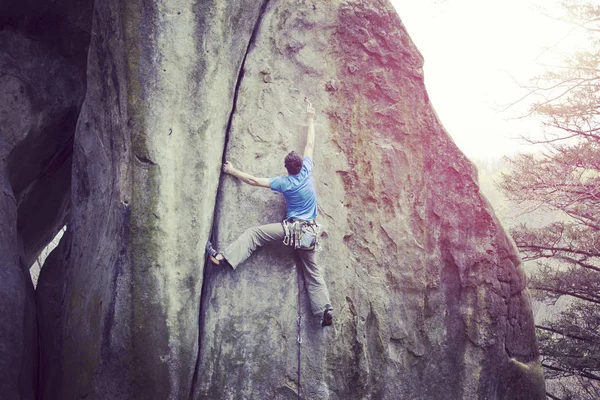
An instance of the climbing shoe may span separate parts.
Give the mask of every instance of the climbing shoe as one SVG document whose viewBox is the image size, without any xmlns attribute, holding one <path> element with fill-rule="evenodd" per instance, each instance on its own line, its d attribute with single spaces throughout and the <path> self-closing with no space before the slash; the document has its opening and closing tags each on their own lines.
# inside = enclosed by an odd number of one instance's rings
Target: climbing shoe
<svg viewBox="0 0 600 400">
<path fill-rule="evenodd" d="M 214 264 L 218 265 L 222 262 L 216 258 L 219 253 L 214 248 L 210 240 L 209 240 L 206 245 L 205 250 L 209 258 Z"/>
<path fill-rule="evenodd" d="M 331 305 L 327 304 L 324 309 L 324 311 L 322 321 L 322 326 L 331 326 L 333 323 L 333 308 Z"/>
</svg>

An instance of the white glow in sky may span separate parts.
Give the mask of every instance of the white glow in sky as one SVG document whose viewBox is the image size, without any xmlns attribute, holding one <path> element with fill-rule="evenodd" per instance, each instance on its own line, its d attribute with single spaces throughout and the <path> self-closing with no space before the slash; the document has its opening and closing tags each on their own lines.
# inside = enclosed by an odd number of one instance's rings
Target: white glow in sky
<svg viewBox="0 0 600 400">
<path fill-rule="evenodd" d="M 495 158 L 518 152 L 533 151 L 532 147 L 515 138 L 540 131 L 540 120 L 534 117 L 513 119 L 526 113 L 529 105 L 525 101 L 504 112 L 499 111 L 506 105 L 519 99 L 525 92 L 518 86 L 544 70 L 544 65 L 560 63 L 560 58 L 556 53 L 558 49 L 568 47 L 574 36 L 569 33 L 571 26 L 544 15 L 544 10 L 555 15 L 561 15 L 557 0 L 509 0 L 495 1 L 473 0 L 392 0 L 409 34 L 425 58 L 424 70 L 426 87 L 433 106 L 446 129 L 463 152 L 470 158 Z"/>
</svg>

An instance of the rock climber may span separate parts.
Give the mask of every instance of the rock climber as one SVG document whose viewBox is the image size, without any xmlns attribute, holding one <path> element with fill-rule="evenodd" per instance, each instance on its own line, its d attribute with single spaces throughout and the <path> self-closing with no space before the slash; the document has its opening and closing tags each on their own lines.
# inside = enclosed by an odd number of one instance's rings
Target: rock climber
<svg viewBox="0 0 600 400">
<path fill-rule="evenodd" d="M 227 160 L 223 166 L 223 172 L 233 176 L 245 183 L 254 186 L 268 188 L 283 194 L 286 204 L 286 221 L 263 225 L 248 229 L 237 239 L 222 251 L 217 251 L 209 240 L 206 246 L 206 252 L 212 262 L 218 265 L 226 261 L 234 270 L 259 247 L 268 243 L 280 241 L 295 248 L 302 267 L 304 278 L 306 282 L 313 314 L 322 316 L 322 326 L 330 326 L 333 322 L 333 309 L 330 302 L 329 293 L 321 269 L 317 263 L 316 247 L 318 240 L 318 226 L 315 221 L 317 214 L 317 200 L 312 177 L 313 163 L 312 157 L 315 143 L 315 109 L 309 101 L 305 99 L 307 104 L 306 115 L 308 126 L 307 137 L 303 157 L 293 151 L 286 156 L 284 163 L 289 175 L 272 178 L 258 178 L 237 169 Z"/>
</svg>

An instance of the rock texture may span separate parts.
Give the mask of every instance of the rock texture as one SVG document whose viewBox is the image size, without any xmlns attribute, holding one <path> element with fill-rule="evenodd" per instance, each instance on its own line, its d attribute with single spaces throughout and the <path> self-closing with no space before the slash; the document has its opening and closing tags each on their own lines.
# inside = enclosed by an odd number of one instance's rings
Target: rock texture
<svg viewBox="0 0 600 400">
<path fill-rule="evenodd" d="M 15 198 L 7 176 L 5 159 L 7 147 L 6 143 L 0 137 L 0 227 L 0 304 L 0 391 L 2 397 L 10 400 L 17 399 L 33 399 L 37 385 L 37 354 L 38 350 L 36 316 L 33 284 L 29 278 L 26 267 L 22 261 L 22 252 L 17 231 L 17 207 Z"/>
<path fill-rule="evenodd" d="M 77 117 L 73 147 L 69 229 L 41 271 L 37 295 L 40 331 L 40 386 L 36 389 L 35 315 L 24 260 L 34 255 L 37 244 L 18 249 L 26 234 L 18 232 L 17 209 L 21 192 L 40 200 L 38 192 L 14 188 L 33 178 L 9 180 L 12 150 L 29 136 L 34 146 L 49 129 L 35 129 L 20 138 L 3 133 L 0 144 L 3 178 L 2 222 L 11 228 L 2 231 L 2 279 L 2 297 L 7 287 L 16 298 L 1 305 L 10 319 L 26 316 L 25 323 L 0 332 L 0 366 L 5 372 L 18 360 L 24 360 L 19 386 L 5 387 L 20 398 L 68 399 L 292 399 L 365 399 L 543 399 L 545 395 L 530 306 L 518 255 L 478 188 L 474 169 L 448 137 L 429 103 L 423 81 L 422 58 L 390 4 L 385 1 L 310 2 L 305 0 L 173 1 L 95 1 L 87 65 L 85 100 L 79 113 L 77 100 L 61 103 Z M 317 317 L 310 315 L 305 289 L 300 290 L 301 331 L 300 382 L 298 376 L 296 309 L 298 290 L 294 259 L 287 248 L 276 245 L 261 250 L 235 271 L 204 264 L 204 245 L 211 234 L 221 247 L 253 225 L 282 220 L 285 211 L 282 197 L 268 190 L 250 187 L 219 173 L 224 156 L 256 176 L 284 175 L 283 158 L 290 149 L 303 150 L 305 134 L 303 97 L 311 98 L 318 111 L 315 174 L 323 236 L 321 257 L 336 313 L 335 326 L 323 330 Z M 71 16 L 71 26 L 53 40 L 42 40 L 39 45 L 73 67 L 81 49 L 69 51 L 69 31 L 85 26 L 81 17 Z M 0 7 L 7 32 L 34 32 L 32 25 Z M 53 111 L 63 92 L 61 79 L 45 91 L 41 109 Z M 5 350 L 18 332 L 26 332 L 27 345 L 12 353 Z M 19 94 L 19 85 L 7 74 L 0 76 L 8 82 L 5 96 Z M 70 151 L 63 145 L 52 150 L 52 159 L 70 160 Z M 43 241 L 55 222 L 30 230 Z M 74 93 L 81 93 L 77 73 L 72 72 Z M 2 107 L 1 113 L 13 119 L 17 109 Z M 35 18 L 53 20 L 46 7 Z M 53 221 L 59 220 L 69 209 L 60 206 Z M 23 145 L 23 156 L 42 157 Z M 25 0 L 22 13 L 38 10 Z M 65 113 L 64 127 L 72 125 L 72 114 Z M 66 0 L 56 2 L 58 10 L 68 9 Z M 57 129 L 50 137 L 65 144 Z M 26 112 L 29 102 L 14 102 Z M 14 126 L 30 121 L 15 119 Z"/>
<path fill-rule="evenodd" d="M 304 95 L 313 100 L 320 112 L 315 158 L 315 175 L 324 234 L 322 260 L 337 316 L 334 329 L 325 329 L 310 315 L 305 293 L 303 303 L 301 375 L 302 395 L 312 399 L 442 399 L 487 398 L 491 399 L 544 398 L 543 379 L 537 359 L 533 322 L 517 253 L 478 190 L 474 168 L 450 140 L 431 108 L 423 82 L 422 59 L 393 10 L 382 2 L 318 3 L 290 1 L 271 1 L 264 16 L 255 43 L 247 57 L 227 149 L 227 158 L 259 176 L 284 174 L 282 159 L 289 150 L 302 151 L 306 129 L 303 125 Z M 297 392 L 296 337 L 296 276 L 293 259 L 280 250 L 264 249 L 235 272 L 211 268 L 203 303 L 203 329 L 197 398 L 294 398 Z M 284 204 L 278 195 L 246 186 L 228 177 L 220 189 L 217 211 L 219 244 L 227 244 L 249 226 L 278 221 L 284 218 Z"/>
<path fill-rule="evenodd" d="M 8 176 L 18 205 L 18 232 L 23 242 L 25 264 L 31 265 L 44 247 L 66 223 L 69 208 L 70 194 L 71 164 L 75 126 L 85 94 L 87 49 L 91 19 L 91 1 L 70 2 L 64 1 L 56 2 L 53 7 L 42 1 L 30 1 L 9 7 L 3 4 L 0 10 L 0 49 L 0 85 L 2 89 L 0 100 L 3 106 L 0 112 L 2 136 L 6 138 L 11 137 L 12 148 L 7 157 Z"/>
<path fill-rule="evenodd" d="M 0 327 L 0 396 L 4 399 L 33 399 L 37 389 L 38 365 L 38 333 L 34 292 L 28 269 L 45 245 L 66 222 L 69 209 L 72 148 L 75 125 L 85 92 L 86 53 L 91 17 L 91 2 L 81 1 L 69 7 L 67 1 L 55 2 L 54 9 L 41 0 L 17 3 L 4 1 L 0 6 L 0 178 L 2 193 L 0 205 Z M 77 25 L 85 26 L 86 17 L 88 32 L 83 31 Z"/>
<path fill-rule="evenodd" d="M 64 288 L 53 290 L 65 293 L 59 323 L 48 323 L 44 336 L 58 335 L 63 342 L 49 350 L 70 349 L 57 355 L 48 355 L 62 372 L 43 389 L 57 398 L 187 398 L 190 393 L 197 355 L 199 307 L 202 283 L 203 249 L 211 228 L 223 147 L 239 70 L 262 5 L 249 0 L 241 2 L 125 2 L 118 1 L 96 2 L 88 62 L 87 94 L 78 122 L 74 147 L 70 261 L 65 273 Z"/>
<path fill-rule="evenodd" d="M 63 313 L 63 303 L 65 296 L 65 283 L 67 266 L 71 263 L 70 255 L 71 245 L 71 230 L 67 230 L 61 239 L 60 243 L 45 260 L 36 289 L 36 294 L 38 317 L 40 354 L 39 355 L 39 389 L 36 398 L 43 399 L 58 399 L 63 398 L 57 389 L 57 383 L 63 379 L 64 370 L 62 366 L 61 358 L 71 350 L 64 346 L 64 337 L 61 333 L 64 320 L 60 317 Z"/>
</svg>

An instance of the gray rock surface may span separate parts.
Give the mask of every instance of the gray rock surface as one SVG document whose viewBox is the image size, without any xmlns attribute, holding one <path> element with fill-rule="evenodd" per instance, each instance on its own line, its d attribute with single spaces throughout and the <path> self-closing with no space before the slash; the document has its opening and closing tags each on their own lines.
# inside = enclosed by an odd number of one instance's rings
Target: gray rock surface
<svg viewBox="0 0 600 400">
<path fill-rule="evenodd" d="M 198 322 L 203 263 L 203 249 L 211 228 L 222 154 L 238 73 L 261 7 L 260 3 L 248 0 L 241 2 L 166 2 L 123 3 L 118 1 L 96 2 L 88 63 L 87 95 L 78 122 L 74 148 L 70 261 L 65 273 L 64 301 L 59 324 L 46 324 L 59 330 L 55 334 L 64 340 L 53 350 L 70 349 L 58 355 L 48 355 L 62 372 L 56 380 L 44 382 L 54 387 L 44 389 L 60 398 L 100 398 L 123 399 L 136 398 L 177 399 L 189 397 L 198 351 Z"/>
<path fill-rule="evenodd" d="M 38 352 L 36 314 L 33 285 L 22 259 L 22 251 L 17 232 L 17 208 L 16 201 L 7 177 L 5 154 L 7 147 L 4 137 L 0 137 L 0 228 L 0 286 L 0 393 L 3 399 L 11 400 L 34 399 L 37 383 L 37 358 Z"/>
<path fill-rule="evenodd" d="M 130 2 L 109 0 L 95 2 L 86 76 L 87 93 L 77 121 L 72 158 L 71 207 L 68 232 L 42 268 L 37 295 L 41 352 L 39 397 L 53 399 L 292 399 L 300 392 L 307 399 L 543 399 L 545 395 L 528 296 L 517 252 L 478 189 L 474 167 L 459 151 L 439 123 L 423 84 L 422 58 L 388 1 L 311 2 L 307 0 Z M 296 318 L 297 284 L 294 258 L 285 247 L 274 245 L 260 250 L 236 271 L 204 264 L 204 245 L 211 234 L 221 247 L 253 225 L 282 220 L 285 211 L 282 197 L 268 190 L 250 187 L 219 173 L 224 154 L 238 167 L 258 176 L 282 175 L 284 154 L 304 147 L 304 95 L 312 100 L 318 111 L 315 175 L 323 233 L 321 258 L 336 314 L 334 326 L 324 329 L 309 312 L 307 295 L 301 287 L 301 379 L 298 383 Z M 29 379 L 7 389 L 30 399 L 35 389 L 35 317 L 31 285 L 25 279 L 24 259 L 36 251 L 20 249 L 16 207 L 21 201 L 6 165 L 12 149 L 24 139 L 2 133 L 2 196 L 0 218 L 11 228 L 1 231 L 2 290 L 2 318 L 28 317 L 0 336 L 2 346 L 13 344 L 19 331 L 26 344 L 0 361 L 3 371 L 19 360 L 29 360 L 19 374 Z M 73 67 L 81 50 L 72 50 L 67 32 L 86 31 L 84 19 L 73 16 L 71 27 L 39 45 Z M 0 24 L 8 25 L 0 34 L 34 35 L 40 24 L 24 22 L 17 16 L 37 9 L 26 0 L 12 15 L 0 6 Z M 18 82 L 2 74 L 5 96 L 19 94 Z M 36 21 L 53 20 L 51 8 L 41 8 Z M 33 112 L 29 101 L 14 102 L 24 116 Z M 2 106 L 0 112 L 14 119 L 15 110 Z M 51 110 L 54 103 L 46 98 L 40 107 Z M 30 123 L 31 118 L 10 122 L 14 126 Z M 67 1 L 57 1 L 57 9 L 65 9 Z M 60 78 L 52 90 L 62 93 Z"/>
<path fill-rule="evenodd" d="M 0 398 L 5 399 L 33 399 L 36 395 L 38 375 L 38 332 L 34 290 L 27 270 L 45 245 L 65 223 L 69 210 L 72 145 L 76 121 L 85 91 L 86 47 L 86 34 L 74 28 L 75 22 L 85 24 L 84 5 L 91 2 L 81 1 L 70 9 L 64 1 L 53 9 L 39 1 L 18 2 L 3 2 L 0 6 L 0 180 L 1 184 L 0 219 L 0 354 Z"/>
<path fill-rule="evenodd" d="M 60 1 L 50 7 L 46 2 L 34 1 L 15 5 L 7 10 L 2 5 L 0 17 L 0 76 L 0 101 L 3 106 L 0 112 L 2 136 L 10 139 L 12 149 L 7 156 L 8 175 L 18 206 L 18 232 L 23 242 L 25 263 L 30 266 L 44 247 L 65 224 L 69 209 L 72 149 L 75 126 L 85 94 L 87 48 L 91 18 L 91 1 L 70 2 Z M 83 29 L 87 21 L 88 33 Z"/>
<path fill-rule="evenodd" d="M 379 2 L 320 3 L 291 1 L 271 1 L 261 21 L 259 33 L 246 61 L 227 149 L 227 158 L 240 168 L 258 176 L 282 175 L 284 154 L 293 149 L 302 152 L 305 135 L 303 97 L 309 96 L 319 112 L 315 158 L 315 180 L 319 197 L 320 220 L 325 232 L 321 260 L 336 311 L 335 327 L 323 329 L 310 313 L 305 291 L 302 295 L 302 328 L 301 383 L 305 399 L 471 399 L 544 399 L 544 383 L 538 360 L 530 306 L 517 252 L 479 192 L 474 168 L 455 146 L 435 116 L 423 85 L 422 59 L 390 5 Z M 203 299 L 203 319 L 197 398 L 295 398 L 298 389 L 296 357 L 296 277 L 293 258 L 281 248 L 263 249 L 234 272 L 223 268 L 210 268 Z M 250 226 L 284 219 L 283 199 L 277 194 L 248 186 L 226 177 L 220 190 L 217 211 L 218 244 L 226 245 Z"/>
<path fill-rule="evenodd" d="M 78 70 L 60 56 L 45 49 L 42 44 L 6 27 L 0 34 L 0 45 L 4 51 L 0 57 L 2 96 L 3 108 L 1 117 L 3 134 L 12 137 L 11 144 L 13 148 L 7 157 L 8 176 L 18 205 L 18 232 L 23 241 L 25 264 L 31 265 L 39 253 L 65 223 L 69 208 L 72 145 L 75 125 L 85 90 L 84 69 Z"/>
<path fill-rule="evenodd" d="M 65 324 L 63 306 L 67 284 L 66 279 L 66 269 L 71 262 L 70 258 L 71 242 L 71 231 L 67 230 L 63 235 L 59 244 L 46 259 L 40 274 L 39 283 L 36 288 L 36 302 L 38 314 L 38 327 L 40 346 L 42 350 L 39 355 L 39 390 L 36 398 L 43 399 L 59 399 L 63 398 L 58 390 L 59 386 L 55 384 L 70 377 L 64 377 L 64 371 L 61 366 L 61 356 L 70 349 L 64 347 L 65 340 L 61 326 Z M 76 381 L 71 375 L 71 382 Z"/>
</svg>

